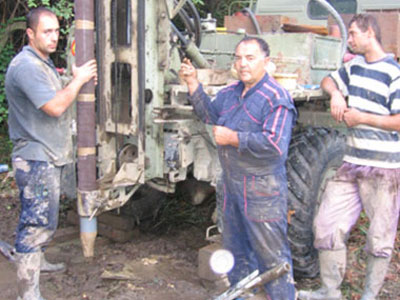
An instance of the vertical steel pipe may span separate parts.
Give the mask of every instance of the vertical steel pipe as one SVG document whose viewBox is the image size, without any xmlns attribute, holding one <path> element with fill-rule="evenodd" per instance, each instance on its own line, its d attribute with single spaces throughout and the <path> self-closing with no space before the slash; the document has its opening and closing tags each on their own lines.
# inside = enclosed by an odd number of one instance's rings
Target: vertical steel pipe
<svg viewBox="0 0 400 300">
<path fill-rule="evenodd" d="M 80 233 L 84 257 L 90 257 L 94 255 L 94 245 L 97 233 L 97 220 L 93 217 L 96 207 L 96 201 L 98 197 L 98 188 L 96 180 L 96 143 L 95 124 L 96 120 L 95 105 L 95 88 L 94 81 L 92 80 L 82 87 L 77 98 L 77 134 L 78 160 L 77 166 L 78 174 L 78 212 L 81 217 L 81 233 Z M 94 0 L 75 0 L 75 30 L 76 52 L 76 65 L 79 66 L 94 58 L 94 31 L 95 27 L 94 16 Z"/>
<path fill-rule="evenodd" d="M 146 29 L 146 0 L 138 0 L 137 5 L 137 44 L 138 52 L 137 56 L 138 62 L 138 117 L 139 124 L 138 126 L 139 132 L 138 130 L 139 162 L 142 166 L 144 171 L 145 166 L 145 132 L 146 128 L 145 109 L 145 100 L 146 78 L 146 68 L 145 64 L 146 58 L 145 35 Z M 143 171 L 143 176 L 139 179 L 140 183 L 144 183 L 144 173 Z"/>
</svg>

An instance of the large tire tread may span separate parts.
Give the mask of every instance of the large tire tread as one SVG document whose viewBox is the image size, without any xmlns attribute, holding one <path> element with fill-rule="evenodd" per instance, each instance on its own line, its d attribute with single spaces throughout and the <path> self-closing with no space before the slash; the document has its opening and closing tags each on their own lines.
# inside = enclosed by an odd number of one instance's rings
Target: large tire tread
<svg viewBox="0 0 400 300">
<path fill-rule="evenodd" d="M 339 166 L 344 152 L 345 141 L 344 136 L 335 130 L 326 128 L 319 128 L 307 127 L 293 134 L 290 146 L 287 164 L 288 184 L 289 193 L 288 200 L 288 209 L 293 212 L 288 228 L 288 237 L 292 253 L 295 277 L 315 277 L 319 271 L 317 251 L 313 248 L 313 238 L 312 225 L 316 207 L 319 205 L 319 191 L 326 175 L 326 170 Z"/>
</svg>

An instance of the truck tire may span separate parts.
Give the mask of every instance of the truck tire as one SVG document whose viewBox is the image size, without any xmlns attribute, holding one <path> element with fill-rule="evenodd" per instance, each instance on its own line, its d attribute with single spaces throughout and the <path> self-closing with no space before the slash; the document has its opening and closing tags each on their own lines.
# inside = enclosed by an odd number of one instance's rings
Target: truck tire
<svg viewBox="0 0 400 300">
<path fill-rule="evenodd" d="M 294 133 L 291 141 L 287 163 L 288 188 L 289 192 L 288 203 L 289 216 L 288 237 L 292 253 L 294 273 L 295 277 L 300 278 L 311 278 L 317 276 L 319 272 L 318 257 L 317 251 L 313 246 L 313 236 L 312 225 L 315 212 L 320 203 L 321 191 L 323 189 L 326 179 L 332 176 L 337 168 L 341 165 L 345 144 L 345 136 L 334 129 L 306 127 L 299 131 Z"/>
</svg>

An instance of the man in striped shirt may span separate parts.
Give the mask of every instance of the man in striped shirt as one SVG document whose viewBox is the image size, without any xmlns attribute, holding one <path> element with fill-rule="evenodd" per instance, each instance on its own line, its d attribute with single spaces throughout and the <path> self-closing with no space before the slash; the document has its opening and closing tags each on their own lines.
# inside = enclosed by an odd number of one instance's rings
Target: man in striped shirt
<svg viewBox="0 0 400 300">
<path fill-rule="evenodd" d="M 232 252 L 235 260 L 235 267 L 227 274 L 232 286 L 257 269 L 262 273 L 284 262 L 291 264 L 291 255 L 286 234 L 287 230 L 287 185 L 285 164 L 292 130 L 296 117 L 296 112 L 293 101 L 287 91 L 268 75 L 265 68 L 269 60 L 269 46 L 263 39 L 249 37 L 244 39 L 236 46 L 234 67 L 238 73 L 239 81 L 221 90 L 213 101 L 207 96 L 197 78 L 196 72 L 190 61 L 185 60 L 181 67 L 180 76 L 188 85 L 190 100 L 196 113 L 205 123 L 213 125 L 213 131 L 223 172 L 222 179 L 224 185 L 223 246 Z M 265 288 L 270 300 L 294 300 L 295 296 L 293 274 L 290 272 L 266 284 Z"/>
<path fill-rule="evenodd" d="M 352 226 L 356 223 L 361 211 L 364 210 L 370 221 L 365 249 L 368 254 L 366 277 L 362 300 L 376 299 L 385 277 L 392 253 L 397 229 L 400 205 L 400 67 L 392 55 L 385 53 L 380 42 L 380 29 L 375 19 L 370 15 L 355 15 L 349 25 L 348 43 L 352 50 L 359 55 L 322 81 L 321 86 L 331 97 L 331 115 L 338 122 L 345 122 L 348 128 L 347 146 L 342 165 L 332 179 L 327 182 L 319 210 L 314 221 L 315 247 L 319 250 L 320 272 L 322 287 L 314 292 L 300 291 L 299 299 L 341 299 L 340 286 L 345 272 L 346 258 L 346 241 Z"/>
</svg>

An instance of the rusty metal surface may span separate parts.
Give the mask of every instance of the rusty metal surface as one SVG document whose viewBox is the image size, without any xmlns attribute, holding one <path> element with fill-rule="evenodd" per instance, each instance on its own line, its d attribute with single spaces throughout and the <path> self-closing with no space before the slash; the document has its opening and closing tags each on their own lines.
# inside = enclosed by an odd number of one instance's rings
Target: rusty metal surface
<svg viewBox="0 0 400 300">
<path fill-rule="evenodd" d="M 94 96 L 95 91 L 94 84 L 94 80 L 92 79 L 82 87 L 79 93 L 77 105 L 77 125 L 78 133 L 77 137 L 78 157 L 78 162 L 77 166 L 78 172 L 78 204 L 85 208 L 80 210 L 80 216 L 87 216 L 92 214 L 93 203 L 97 200 L 88 200 L 95 197 L 86 197 L 95 194 L 97 189 L 96 174 L 96 158 L 95 151 L 88 153 L 81 154 L 78 149 L 83 148 L 95 149 L 96 145 L 95 130 L 95 120 L 96 116 L 95 109 L 95 101 L 79 101 L 79 95 L 82 98 L 88 98 L 88 96 Z M 94 58 L 94 1 L 75 0 L 75 18 L 78 26 L 75 29 L 76 45 L 76 64 L 79 66 Z"/>
<path fill-rule="evenodd" d="M 254 26 L 250 18 L 244 14 L 240 13 L 234 16 L 225 16 L 224 21 L 224 25 L 228 31 L 232 31 L 235 32 L 239 29 L 243 29 L 249 34 L 256 34 Z M 295 23 L 294 19 L 283 16 L 255 16 L 258 22 L 261 30 L 261 32 L 277 32 L 281 28 L 282 24 L 287 23 Z"/>
<path fill-rule="evenodd" d="M 138 59 L 137 44 L 137 28 L 136 23 L 137 9 L 137 5 L 136 1 L 132 1 L 129 10 L 131 15 L 135 22 L 130 25 L 131 30 L 129 38 L 117 34 L 125 30 L 127 26 L 122 20 L 125 15 L 120 12 L 127 9 L 123 1 L 116 2 L 111 6 L 108 1 L 99 1 L 97 28 L 98 33 L 99 69 L 98 105 L 99 109 L 99 126 L 108 132 L 118 132 L 119 134 L 130 135 L 137 134 L 138 128 L 138 111 L 136 108 L 138 101 L 138 76 L 137 63 Z"/>
<path fill-rule="evenodd" d="M 337 38 L 310 33 L 267 33 L 260 36 L 270 44 L 270 56 L 272 61 L 276 66 L 276 73 L 298 74 L 298 84 L 319 84 L 322 78 L 340 66 L 341 62 L 340 52 L 341 48 L 341 41 Z M 224 34 L 218 34 L 212 33 L 204 36 L 202 40 L 202 51 L 206 50 L 205 56 L 215 62 L 216 68 L 225 69 L 230 69 L 232 64 L 234 47 L 242 38 L 240 35 L 228 33 Z M 210 54 L 215 48 L 219 51 L 231 51 L 232 55 L 219 55 L 219 53 Z"/>
</svg>

